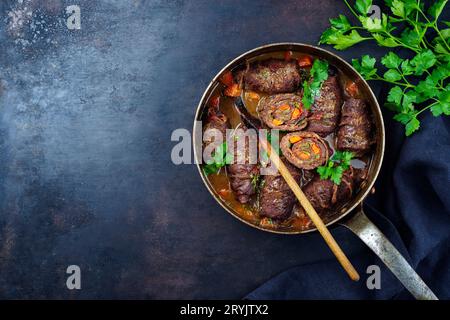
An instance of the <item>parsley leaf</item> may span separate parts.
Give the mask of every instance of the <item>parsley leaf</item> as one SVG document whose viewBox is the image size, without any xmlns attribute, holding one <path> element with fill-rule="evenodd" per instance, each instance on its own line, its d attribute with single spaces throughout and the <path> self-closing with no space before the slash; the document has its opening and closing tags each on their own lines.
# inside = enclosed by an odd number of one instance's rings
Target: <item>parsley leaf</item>
<svg viewBox="0 0 450 320">
<path fill-rule="evenodd" d="M 227 165 L 232 163 L 233 159 L 232 153 L 228 153 L 228 150 L 227 143 L 225 142 L 218 146 L 217 146 L 215 150 L 211 160 L 207 162 L 207 164 L 203 166 L 203 170 L 206 175 L 213 174 L 217 174 L 221 168 Z"/>
<path fill-rule="evenodd" d="M 326 179 L 330 179 L 332 181 L 338 186 L 341 182 L 343 173 L 350 167 L 350 163 L 354 156 L 352 152 L 344 151 L 336 151 L 333 155 L 324 166 L 319 166 L 316 170 L 320 176 L 322 180 Z"/>
<path fill-rule="evenodd" d="M 385 81 L 391 86 L 384 106 L 395 112 L 394 119 L 405 126 L 405 134 L 408 136 L 420 129 L 419 115 L 426 111 L 430 112 L 436 117 L 450 115 L 450 87 L 448 78 L 450 77 L 450 22 L 439 18 L 445 10 L 448 0 L 423 1 L 411 0 L 385 0 L 386 5 L 390 8 L 390 12 L 381 14 L 381 19 L 367 16 L 372 7 L 372 0 L 356 0 L 352 6 L 349 1 L 344 1 L 360 25 L 353 25 L 345 15 L 340 14 L 338 18 L 330 19 L 331 26 L 322 35 L 319 43 L 332 45 L 335 49 L 342 50 L 367 40 L 373 40 L 380 46 L 390 48 L 399 48 L 394 52 L 387 52 L 380 60 L 382 67 L 378 67 L 375 58 L 365 55 L 358 59 L 352 59 L 353 67 L 367 80 Z M 403 57 L 399 55 L 400 49 L 409 50 L 415 54 L 411 57 Z M 321 169 L 324 176 L 332 177 L 333 163 L 330 167 Z"/>
<path fill-rule="evenodd" d="M 435 64 L 437 60 L 434 54 L 431 50 L 426 50 L 425 52 L 417 54 L 411 61 L 411 65 L 414 66 L 415 70 L 415 75 L 421 75 Z"/>
<path fill-rule="evenodd" d="M 338 18 L 330 19 L 330 22 L 332 26 L 333 27 L 344 32 L 350 29 L 351 27 L 350 23 L 347 18 L 347 17 L 341 14 Z"/>
<path fill-rule="evenodd" d="M 321 38 L 320 43 L 325 43 L 334 45 L 334 48 L 338 50 L 343 50 L 369 38 L 362 37 L 357 30 L 352 30 L 349 34 L 345 34 L 339 30 L 334 28 L 330 28 L 324 33 L 323 33 Z"/>
<path fill-rule="evenodd" d="M 328 61 L 316 59 L 314 62 L 312 67 L 310 71 L 310 77 L 309 81 L 304 80 L 303 87 L 303 94 L 302 101 L 306 109 L 309 109 L 314 102 L 315 97 L 319 95 L 321 87 L 323 83 L 328 77 Z"/>
<path fill-rule="evenodd" d="M 403 94 L 403 90 L 398 86 L 393 86 L 395 87 L 391 88 L 388 94 L 387 101 L 390 102 L 391 102 L 397 105 L 400 105 L 401 103 L 402 98 Z"/>
<path fill-rule="evenodd" d="M 364 16 L 368 13 L 369 10 L 372 5 L 372 0 L 357 0 L 355 4 L 355 7 L 358 12 Z"/>
<path fill-rule="evenodd" d="M 402 78 L 400 72 L 394 69 L 390 69 L 384 73 L 383 77 L 388 81 L 394 82 L 400 80 Z"/>
<path fill-rule="evenodd" d="M 377 70 L 375 67 L 376 59 L 368 55 L 364 55 L 361 60 L 361 62 L 357 59 L 353 59 L 352 62 L 353 66 L 361 75 L 367 79 L 371 77 L 372 75 L 376 74 Z"/>
<path fill-rule="evenodd" d="M 403 61 L 398 55 L 393 52 L 389 52 L 388 54 L 384 56 L 381 60 L 381 62 L 385 67 L 390 68 L 398 68 Z"/>
</svg>

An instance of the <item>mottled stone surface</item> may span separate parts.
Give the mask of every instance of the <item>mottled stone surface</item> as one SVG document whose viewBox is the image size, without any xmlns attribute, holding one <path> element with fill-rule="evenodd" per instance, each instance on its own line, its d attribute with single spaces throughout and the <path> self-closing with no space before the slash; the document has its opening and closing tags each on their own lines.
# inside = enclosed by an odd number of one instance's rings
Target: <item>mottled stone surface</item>
<svg viewBox="0 0 450 320">
<path fill-rule="evenodd" d="M 170 135 L 175 128 L 191 128 L 196 105 L 210 80 L 228 61 L 248 49 L 271 42 L 294 41 L 315 44 L 328 23 L 328 19 L 342 12 L 344 5 L 336 0 L 322 1 L 234 1 L 54 0 L 2 0 L 0 7 L 0 298 L 240 298 L 274 275 L 297 264 L 331 258 L 331 254 L 317 234 L 301 236 L 284 236 L 265 233 L 246 226 L 229 215 L 210 197 L 194 166 L 175 166 L 170 161 L 171 142 Z M 70 263 L 80 265 L 82 272 L 82 291 L 67 291 L 65 270 Z M 355 237 L 338 227 L 333 231 L 348 254 L 365 250 Z M 81 8 L 82 30 L 67 30 L 65 6 L 77 3 Z M 361 46 L 342 53 L 347 60 L 360 54 Z M 365 50 L 377 53 L 374 45 L 364 45 Z"/>
</svg>

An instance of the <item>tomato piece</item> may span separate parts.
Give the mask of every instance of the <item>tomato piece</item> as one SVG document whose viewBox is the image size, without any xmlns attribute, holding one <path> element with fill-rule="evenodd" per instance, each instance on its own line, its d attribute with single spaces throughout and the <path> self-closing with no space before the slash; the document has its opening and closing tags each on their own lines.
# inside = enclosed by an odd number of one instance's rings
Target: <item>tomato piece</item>
<svg viewBox="0 0 450 320">
<path fill-rule="evenodd" d="M 359 91 L 358 87 L 356 83 L 352 81 L 348 81 L 345 88 L 346 92 L 352 97 L 357 97 L 359 93 Z"/>
<path fill-rule="evenodd" d="M 241 90 L 239 86 L 240 85 L 235 83 L 230 86 L 229 86 L 224 90 L 224 94 L 227 96 L 232 97 L 236 97 L 240 96 L 241 92 Z"/>
<path fill-rule="evenodd" d="M 220 97 L 219 95 L 215 95 L 217 96 L 213 96 L 210 100 L 210 103 L 211 107 L 216 108 L 218 108 L 220 104 Z"/>
<path fill-rule="evenodd" d="M 286 61 L 290 61 L 292 58 L 293 52 L 291 51 L 286 51 L 284 54 L 284 60 Z"/>
<path fill-rule="evenodd" d="M 309 56 L 303 56 L 299 58 L 298 57 L 298 62 L 299 66 L 305 68 L 303 67 L 308 67 L 312 66 L 312 62 L 313 62 L 311 57 Z"/>
<path fill-rule="evenodd" d="M 231 192 L 229 189 L 220 189 L 218 192 L 220 196 L 225 197 L 229 196 Z"/>
<path fill-rule="evenodd" d="M 233 76 L 231 71 L 227 71 L 220 77 L 220 81 L 226 86 L 229 87 L 233 85 L 234 83 L 234 81 Z"/>
</svg>

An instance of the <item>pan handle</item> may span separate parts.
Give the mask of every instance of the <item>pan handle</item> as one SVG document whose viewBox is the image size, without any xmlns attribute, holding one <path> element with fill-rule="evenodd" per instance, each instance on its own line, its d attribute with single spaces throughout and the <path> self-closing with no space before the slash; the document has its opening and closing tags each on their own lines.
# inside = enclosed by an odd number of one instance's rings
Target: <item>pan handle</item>
<svg viewBox="0 0 450 320">
<path fill-rule="evenodd" d="M 404 286 L 416 299 L 423 300 L 437 300 L 436 296 L 409 264 L 406 260 L 387 238 L 368 218 L 363 211 L 362 205 L 350 219 L 340 223 L 349 229 L 359 237 L 385 264 Z"/>
</svg>

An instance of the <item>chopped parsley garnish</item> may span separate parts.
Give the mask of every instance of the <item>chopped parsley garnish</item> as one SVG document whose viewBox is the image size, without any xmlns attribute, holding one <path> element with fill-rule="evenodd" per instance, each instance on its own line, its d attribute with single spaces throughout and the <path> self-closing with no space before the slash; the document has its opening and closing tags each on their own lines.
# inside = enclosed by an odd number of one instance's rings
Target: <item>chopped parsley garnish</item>
<svg viewBox="0 0 450 320">
<path fill-rule="evenodd" d="M 226 142 L 224 142 L 224 143 L 218 146 L 215 150 L 211 160 L 207 162 L 207 164 L 203 166 L 203 170 L 206 175 L 213 174 L 217 174 L 221 168 L 227 165 L 232 163 L 233 159 L 233 155 L 227 152 L 228 147 Z"/>
<path fill-rule="evenodd" d="M 353 157 L 353 153 L 346 151 L 336 151 L 325 166 L 320 166 L 316 169 L 320 176 L 322 180 L 326 179 L 330 179 L 332 181 L 338 186 L 341 182 L 342 176 L 345 170 L 346 170 L 350 167 L 350 163 Z"/>
<path fill-rule="evenodd" d="M 310 79 L 304 81 L 303 86 L 303 94 L 302 101 L 305 108 L 309 109 L 314 102 L 315 97 L 319 95 L 320 90 L 323 83 L 328 77 L 328 62 L 324 60 L 315 59 L 312 67 L 310 71 Z"/>
</svg>

